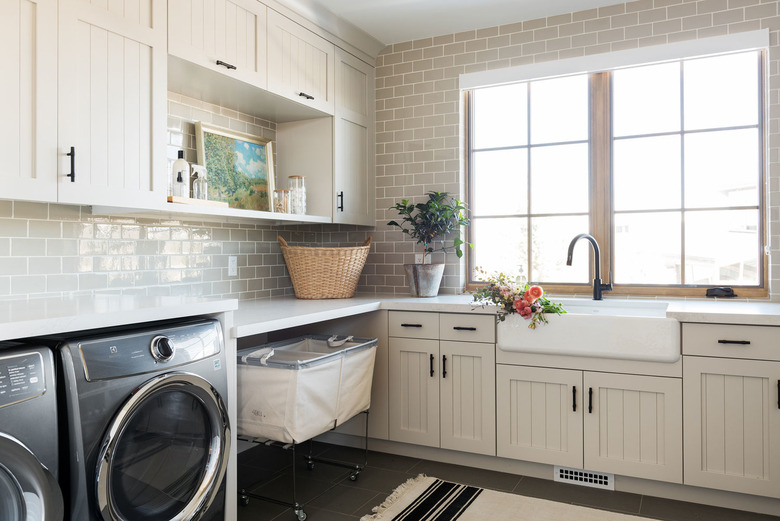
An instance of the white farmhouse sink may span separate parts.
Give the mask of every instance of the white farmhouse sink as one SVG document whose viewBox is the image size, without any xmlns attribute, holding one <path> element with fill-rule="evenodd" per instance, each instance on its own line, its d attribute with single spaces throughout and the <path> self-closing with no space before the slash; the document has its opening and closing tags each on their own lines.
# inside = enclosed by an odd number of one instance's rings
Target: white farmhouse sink
<svg viewBox="0 0 780 521">
<path fill-rule="evenodd" d="M 672 363 L 680 358 L 681 351 L 679 322 L 675 319 L 666 317 L 667 303 L 650 301 L 607 300 L 597 301 L 580 299 L 553 299 L 562 303 L 567 313 L 560 316 L 548 314 L 549 324 L 541 324 L 534 330 L 528 329 L 529 322 L 518 315 L 512 315 L 497 325 L 497 347 L 504 351 L 634 360 Z"/>
</svg>

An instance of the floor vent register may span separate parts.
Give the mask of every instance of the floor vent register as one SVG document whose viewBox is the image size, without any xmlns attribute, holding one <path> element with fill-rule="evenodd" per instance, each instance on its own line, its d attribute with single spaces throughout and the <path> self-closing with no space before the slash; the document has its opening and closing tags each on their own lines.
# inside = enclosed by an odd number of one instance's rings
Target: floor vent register
<svg viewBox="0 0 780 521">
<path fill-rule="evenodd" d="M 614 490 L 614 474 L 602 473 L 558 466 L 554 466 L 554 481 L 607 490 Z"/>
</svg>

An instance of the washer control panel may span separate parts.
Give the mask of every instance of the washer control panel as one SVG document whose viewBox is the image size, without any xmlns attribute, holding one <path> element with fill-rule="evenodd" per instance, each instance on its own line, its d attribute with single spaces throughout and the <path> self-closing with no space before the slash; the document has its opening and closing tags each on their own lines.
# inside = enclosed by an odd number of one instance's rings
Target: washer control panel
<svg viewBox="0 0 780 521">
<path fill-rule="evenodd" d="M 222 340 L 221 327 L 218 321 L 208 320 L 181 326 L 174 326 L 151 329 L 141 329 L 112 336 L 102 336 L 98 338 L 76 339 L 68 344 L 78 347 L 83 363 L 86 380 L 100 380 L 158 371 L 163 367 L 170 368 L 197 361 L 215 355 L 222 350 Z"/>
<path fill-rule="evenodd" d="M 35 352 L 16 354 L 4 357 L 0 351 L 0 408 L 42 395 L 46 389 L 43 359 L 40 353 Z"/>
</svg>

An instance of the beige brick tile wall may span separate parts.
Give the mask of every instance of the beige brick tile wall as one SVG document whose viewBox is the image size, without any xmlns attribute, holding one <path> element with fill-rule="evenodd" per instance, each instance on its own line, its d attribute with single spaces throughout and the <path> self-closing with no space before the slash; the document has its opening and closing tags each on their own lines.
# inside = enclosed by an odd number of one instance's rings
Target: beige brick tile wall
<svg viewBox="0 0 780 521">
<path fill-rule="evenodd" d="M 375 273 L 371 278 L 378 292 L 406 293 L 402 264 L 413 262 L 414 244 L 386 226 L 386 222 L 396 216 L 388 208 L 401 198 L 420 199 L 428 190 L 444 190 L 462 195 L 464 189 L 460 166 L 460 97 L 456 80 L 460 74 L 526 64 L 767 28 L 770 32 L 769 75 L 769 151 L 768 192 L 771 257 L 771 299 L 780 301 L 780 109 L 780 2 L 772 0 L 639 0 L 606 7 L 449 35 L 440 35 L 386 47 L 377 59 L 376 77 L 377 229 L 375 233 L 377 244 L 371 259 Z M 437 254 L 436 262 L 447 261 L 441 293 L 459 293 L 463 286 L 465 269 L 455 256 Z"/>
</svg>

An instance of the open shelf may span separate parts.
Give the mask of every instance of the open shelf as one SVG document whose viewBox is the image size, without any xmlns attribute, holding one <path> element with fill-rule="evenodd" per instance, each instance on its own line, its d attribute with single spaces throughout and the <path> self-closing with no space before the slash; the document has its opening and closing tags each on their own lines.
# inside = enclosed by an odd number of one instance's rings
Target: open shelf
<svg viewBox="0 0 780 521">
<path fill-rule="evenodd" d="M 230 208 L 222 208 L 206 206 L 175 204 L 177 203 L 162 203 L 157 207 L 145 209 L 116 207 L 112 206 L 92 206 L 92 215 L 122 215 L 126 216 L 182 220 L 190 220 L 210 222 L 239 222 L 261 224 L 279 224 L 283 223 L 294 224 L 313 224 L 332 223 L 331 218 L 325 216 L 290 214 Z"/>
</svg>

